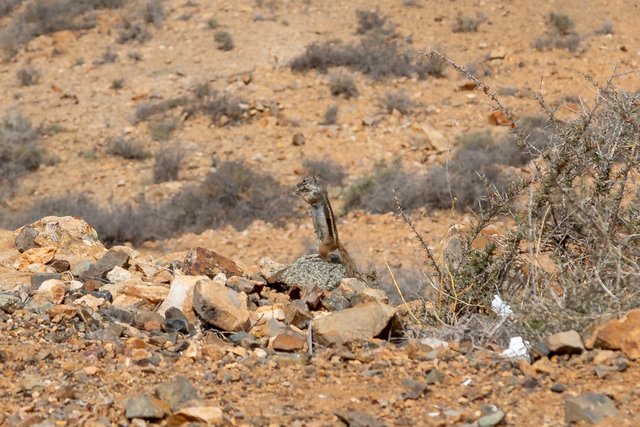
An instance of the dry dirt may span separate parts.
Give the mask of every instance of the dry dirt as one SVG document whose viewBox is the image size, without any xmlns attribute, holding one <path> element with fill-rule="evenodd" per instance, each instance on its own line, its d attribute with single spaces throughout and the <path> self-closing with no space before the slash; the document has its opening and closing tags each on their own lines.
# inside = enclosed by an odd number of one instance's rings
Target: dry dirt
<svg viewBox="0 0 640 427">
<path fill-rule="evenodd" d="M 404 164 L 422 166 L 446 160 L 460 133 L 483 129 L 505 132 L 487 121 L 494 105 L 482 93 L 457 89 L 463 78 L 450 68 L 443 79 L 390 78 L 379 81 L 354 73 L 361 96 L 350 100 L 330 96 L 327 74 L 292 72 L 286 64 L 312 42 L 332 39 L 355 40 L 356 10 L 378 8 L 418 50 L 437 46 L 460 64 L 483 64 L 492 72 L 482 80 L 493 89 L 513 85 L 521 95 L 500 98 L 521 117 L 540 111 L 534 95 L 539 94 L 565 118 L 572 116 L 566 97 L 591 99 L 596 90 L 584 75 L 603 83 L 612 73 L 638 69 L 640 62 L 639 3 L 632 1 L 497 2 L 436 0 L 422 1 L 200 1 L 166 0 L 163 25 L 150 28 L 153 38 L 142 44 L 115 44 L 121 11 L 101 12 L 96 29 L 37 37 L 0 68 L 0 89 L 5 110 L 18 110 L 35 124 L 65 130 L 45 136 L 44 145 L 59 160 L 21 178 L 16 196 L 4 201 L 11 211 L 18 211 L 41 197 L 83 192 L 102 202 L 135 200 L 140 194 L 156 200 L 179 190 L 182 184 L 202 179 L 210 170 L 212 155 L 224 160 L 240 160 L 292 187 L 304 173 L 302 162 L 307 159 L 332 159 L 344 166 L 349 175 L 347 185 L 380 163 L 400 158 Z M 292 356 L 215 358 L 160 355 L 157 365 L 133 364 L 120 343 L 106 350 L 104 344 L 84 341 L 78 331 L 60 342 L 51 335 L 63 329 L 28 313 L 0 318 L 0 359 L 2 363 L 0 425 L 31 425 L 49 419 L 55 425 L 77 425 L 106 416 L 116 425 L 128 425 L 123 410 L 126 396 L 152 391 L 154 386 L 179 374 L 186 376 L 212 405 L 221 407 L 232 425 L 336 425 L 339 410 L 355 410 L 378 417 L 389 425 L 452 425 L 476 422 L 483 405 L 498 404 L 507 414 L 506 425 L 563 425 L 563 396 L 550 391 L 551 384 L 562 383 L 569 394 L 597 391 L 614 397 L 623 418 L 617 425 L 632 425 L 640 407 L 638 365 L 631 361 L 628 369 L 599 380 L 588 357 L 554 360 L 553 372 L 525 376 L 516 364 L 485 350 L 470 353 L 449 349 L 435 361 L 421 362 L 407 358 L 406 350 L 378 343 L 369 350 L 375 357 L 346 357 L 325 349 L 308 362 L 291 361 Z M 187 94 L 195 84 L 206 82 L 254 101 L 279 102 L 282 114 L 235 126 L 215 126 L 205 116 L 186 119 L 171 137 L 187 151 L 179 182 L 151 183 L 152 160 L 128 161 L 104 153 L 108 141 L 123 134 L 142 140 L 151 151 L 162 151 L 164 142 L 152 141 L 147 124 L 132 122 L 137 105 L 149 99 L 163 100 Z M 313 231 L 310 219 L 305 214 L 280 227 L 258 221 L 242 231 L 228 227 L 147 243 L 138 250 L 155 257 L 199 246 L 211 248 L 243 264 L 255 265 L 264 255 L 285 264 L 312 250 Z M 423 255 L 408 226 L 391 213 L 379 215 L 357 212 L 340 217 L 340 236 L 360 264 L 384 271 L 386 258 L 408 292 L 419 295 Z M 534 39 L 545 32 L 545 17 L 552 11 L 571 16 L 584 40 L 576 53 L 561 49 L 540 52 L 531 47 Z M 469 220 L 463 213 L 417 211 L 410 213 L 425 238 L 438 254 L 449 225 Z M 379 114 L 378 98 L 390 89 L 403 90 L 425 107 L 410 115 L 384 114 L 375 126 L 363 125 L 363 119 Z M 433 362 L 445 377 L 416 399 L 402 399 L 414 380 L 423 384 Z M 422 125 L 440 131 L 449 143 L 439 153 L 414 141 Z M 488 18 L 475 33 L 453 33 L 450 27 L 459 13 L 473 17 L 480 11 Z M 213 18 L 234 37 L 235 49 L 225 52 L 217 49 L 208 21 Z M 42 72 L 39 84 L 21 87 L 14 75 L 26 63 Z M 339 127 L 319 126 L 326 108 L 339 104 Z M 640 84 L 636 73 L 618 79 L 621 89 L 637 90 Z M 115 63 L 93 65 L 108 49 L 119 56 Z M 613 35 L 594 34 L 604 21 L 613 22 Z M 502 52 L 505 58 L 482 62 L 490 52 Z M 295 133 L 303 133 L 305 145 L 291 144 Z M 337 207 L 343 188 L 330 190 Z M 124 78 L 123 89 L 111 89 L 113 80 Z M 137 63 L 126 56 L 133 50 L 143 57 Z M 296 209 L 307 212 L 301 201 Z M 9 21 L 0 17 L 0 28 Z"/>
</svg>

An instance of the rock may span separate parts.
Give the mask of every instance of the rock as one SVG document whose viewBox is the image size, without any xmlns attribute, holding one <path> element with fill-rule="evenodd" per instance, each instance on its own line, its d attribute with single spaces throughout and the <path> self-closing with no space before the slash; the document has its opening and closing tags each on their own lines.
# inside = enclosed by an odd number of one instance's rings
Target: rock
<svg viewBox="0 0 640 427">
<path fill-rule="evenodd" d="M 292 144 L 295 146 L 301 146 L 305 144 L 305 138 L 303 134 L 301 133 L 297 133 L 293 135 L 292 140 Z"/>
<path fill-rule="evenodd" d="M 550 390 L 555 393 L 562 393 L 565 391 L 565 387 L 560 383 L 555 383 L 551 386 Z"/>
<path fill-rule="evenodd" d="M 321 300 L 322 307 L 330 311 L 338 311 L 346 309 L 352 306 L 351 302 L 349 298 L 353 293 L 337 288 L 330 292 L 325 295 Z"/>
<path fill-rule="evenodd" d="M 309 311 L 308 312 L 307 306 L 303 301 L 297 300 L 291 302 L 284 307 L 285 320 L 284 320 L 285 324 L 294 326 L 301 329 L 306 329 L 313 317 Z"/>
<path fill-rule="evenodd" d="M 267 283 L 274 283 L 274 276 L 281 271 L 288 267 L 284 264 L 281 264 L 274 261 L 267 257 L 264 257 L 259 260 L 258 267 L 260 276 L 261 276 L 267 280 Z"/>
<path fill-rule="evenodd" d="M 495 126 L 510 126 L 513 124 L 512 122 L 503 111 L 499 110 L 496 110 L 489 114 L 488 119 L 489 123 Z"/>
<path fill-rule="evenodd" d="M 156 285 L 146 285 L 141 280 L 134 278 L 129 281 L 124 283 L 124 285 L 120 291 L 122 294 L 143 299 L 153 304 L 157 304 L 164 301 L 169 293 L 169 289 L 167 287 Z"/>
<path fill-rule="evenodd" d="M 37 299 L 37 297 L 46 299 L 54 304 L 58 304 L 62 303 L 67 292 L 69 287 L 67 283 L 61 280 L 54 279 L 50 279 L 43 282 L 37 290 L 33 300 L 32 301 Z"/>
<path fill-rule="evenodd" d="M 203 424 L 209 426 L 226 425 L 228 424 L 221 408 L 213 406 L 194 406 L 190 407 L 184 408 L 176 412 L 167 419 L 167 426 L 172 427 L 176 427 L 186 425 L 192 425 L 191 423 Z"/>
<path fill-rule="evenodd" d="M 379 420 L 375 417 L 366 413 L 358 411 L 343 409 L 335 413 L 336 417 L 345 425 L 349 427 L 385 427 L 388 425 L 384 422 Z"/>
<path fill-rule="evenodd" d="M 296 286 L 310 289 L 314 287 L 329 291 L 337 288 L 340 284 L 341 280 L 345 277 L 346 269 L 341 263 L 328 262 L 321 259 L 317 254 L 303 256 L 298 259 L 292 264 L 272 277 L 267 279 L 271 283 L 277 283 L 281 285 L 286 289 Z"/>
<path fill-rule="evenodd" d="M 395 315 L 395 308 L 378 302 L 369 302 L 358 306 L 317 318 L 313 321 L 313 336 L 315 340 L 324 345 L 337 344 L 345 344 L 357 340 L 374 338 L 391 327 L 391 332 L 398 328 L 394 321 Z M 385 333 L 385 338 L 388 334 L 389 333 Z"/>
<path fill-rule="evenodd" d="M 52 279 L 60 280 L 62 278 L 61 274 L 57 273 L 35 273 L 31 275 L 31 289 L 36 290 L 41 286 L 43 282 Z"/>
<path fill-rule="evenodd" d="M 502 422 L 505 416 L 504 411 L 494 405 L 487 405 L 482 412 L 485 413 L 478 421 L 478 427 L 491 427 L 497 425 Z"/>
<path fill-rule="evenodd" d="M 615 318 L 607 321 L 593 328 L 594 330 L 589 339 L 596 348 L 612 350 L 622 350 L 628 358 L 640 358 L 640 309 L 635 309 L 630 311 L 620 318 Z"/>
<path fill-rule="evenodd" d="M 92 295 L 88 294 L 73 301 L 73 304 L 82 305 L 86 306 L 94 311 L 98 311 L 100 306 L 105 303 L 105 298 L 98 298 Z"/>
<path fill-rule="evenodd" d="M 128 419 L 136 418 L 147 419 L 161 419 L 170 414 L 171 409 L 168 403 L 151 396 L 146 395 L 139 397 L 131 398 L 126 402 L 125 415 Z"/>
<path fill-rule="evenodd" d="M 28 226 L 23 226 L 18 235 L 15 239 L 15 244 L 19 252 L 22 253 L 28 250 L 39 246 L 35 241 L 35 240 L 39 233 L 37 230 L 32 227 Z"/>
<path fill-rule="evenodd" d="M 549 336 L 545 338 L 544 343 L 549 350 L 551 354 L 561 355 L 566 354 L 570 355 L 582 353 L 585 349 L 582 339 L 577 331 L 572 330 L 558 333 Z"/>
<path fill-rule="evenodd" d="M 477 83 L 474 81 L 470 79 L 466 79 L 457 83 L 457 89 L 460 91 L 473 91 L 477 87 Z"/>
<path fill-rule="evenodd" d="M 619 413 L 613 401 L 607 395 L 596 393 L 587 393 L 577 397 L 569 396 L 565 396 L 565 422 L 568 424 L 583 421 L 592 424 L 597 424 L 609 417 L 614 418 L 618 417 Z"/>
<path fill-rule="evenodd" d="M 443 152 L 447 150 L 451 145 L 447 138 L 439 131 L 428 125 L 424 124 L 419 126 L 419 128 L 424 134 L 427 139 L 429 146 L 429 150 L 434 150 L 438 152 Z"/>
<path fill-rule="evenodd" d="M 10 292 L 0 292 L 0 311 L 10 314 L 19 309 L 22 308 L 23 304 L 22 300 L 17 293 Z"/>
<path fill-rule="evenodd" d="M 165 321 L 164 317 L 157 313 L 153 311 L 144 311 L 136 313 L 134 320 L 134 324 L 136 328 L 150 332 L 158 332 L 162 331 L 165 327 Z"/>
<path fill-rule="evenodd" d="M 155 392 L 156 397 L 166 402 L 170 405 L 172 411 L 176 411 L 185 403 L 191 400 L 199 399 L 198 390 L 190 383 L 188 379 L 183 376 L 177 376 L 173 381 L 162 383 L 156 387 Z"/>
<path fill-rule="evenodd" d="M 287 331 L 279 334 L 273 339 L 272 344 L 273 349 L 277 351 L 284 351 L 291 352 L 300 351 L 304 349 L 306 345 L 306 337 L 301 334 L 291 331 Z"/>
<path fill-rule="evenodd" d="M 60 259 L 55 259 L 49 263 L 49 266 L 54 269 L 57 273 L 62 273 L 70 270 L 71 267 L 69 261 Z"/>
<path fill-rule="evenodd" d="M 271 319 L 274 319 L 278 321 L 285 321 L 285 314 L 280 303 L 276 305 L 258 307 L 255 311 L 255 317 L 257 318 L 255 324 L 258 325 L 266 322 Z"/>
<path fill-rule="evenodd" d="M 56 253 L 56 247 L 37 247 L 29 249 L 22 253 L 20 257 L 14 265 L 14 268 L 19 271 L 29 271 L 29 266 L 35 264 L 39 264 L 43 265 L 51 261 L 54 257 Z"/>
<path fill-rule="evenodd" d="M 175 307 L 171 307 L 165 311 L 165 330 L 168 332 L 180 332 L 186 334 L 190 332 L 190 327 L 188 319 L 180 309 Z"/>
<path fill-rule="evenodd" d="M 449 348 L 449 343 L 446 341 L 444 341 L 434 337 L 426 337 L 421 339 L 420 340 L 421 343 L 429 346 L 435 350 L 441 351 Z"/>
<path fill-rule="evenodd" d="M 85 260 L 93 262 L 104 254 L 105 248 L 99 240 L 96 231 L 83 220 L 81 219 L 69 216 L 63 217 L 50 216 L 41 219 L 29 225 L 28 226 L 38 231 L 39 233 L 34 242 L 41 247 L 46 247 L 51 246 L 57 249 L 56 256 L 60 259 L 68 260 L 72 267 L 77 263 Z"/>
<path fill-rule="evenodd" d="M 101 278 L 105 278 L 107 273 L 117 267 L 125 268 L 128 267 L 129 256 L 126 252 L 110 249 L 95 263 L 84 273 L 84 277 Z"/>
<path fill-rule="evenodd" d="M 436 359 L 438 355 L 437 351 L 430 346 L 420 342 L 419 340 L 411 339 L 408 343 L 406 348 L 406 352 L 409 359 L 423 361 Z"/>
<path fill-rule="evenodd" d="M 196 283 L 200 280 L 208 278 L 205 276 L 190 276 L 176 273 L 171 284 L 168 294 L 158 309 L 158 313 L 166 316 L 166 311 L 171 307 L 175 307 L 181 310 L 190 323 L 195 323 L 196 318 L 193 309 L 193 293 Z"/>
<path fill-rule="evenodd" d="M 432 385 L 437 383 L 441 383 L 444 379 L 445 378 L 445 374 L 441 371 L 437 369 L 433 369 L 426 375 L 425 380 L 427 385 Z"/>
<path fill-rule="evenodd" d="M 247 295 L 256 293 L 260 294 L 264 288 L 265 285 L 266 284 L 260 281 L 252 280 L 242 277 L 238 276 L 230 276 L 225 285 L 233 289 L 237 292 L 243 292 L 247 294 Z"/>
<path fill-rule="evenodd" d="M 250 315 L 247 305 L 246 295 L 240 294 L 228 288 L 222 283 L 209 280 L 200 280 L 195 285 L 193 297 L 193 307 L 200 317 L 210 324 L 225 331 L 233 332 L 244 331 L 248 330 L 250 326 Z"/>
<path fill-rule="evenodd" d="M 487 57 L 488 60 L 504 59 L 507 55 L 506 50 L 504 47 L 500 46 L 490 52 Z"/>
<path fill-rule="evenodd" d="M 211 278 L 215 277 L 219 273 L 224 273 L 227 277 L 234 276 L 244 276 L 243 272 L 234 261 L 219 254 L 214 251 L 200 247 L 198 247 L 189 251 L 185 257 L 183 267 L 184 273 L 191 275 L 205 275 Z"/>
<path fill-rule="evenodd" d="M 131 273 L 127 270 L 121 267 L 117 266 L 108 272 L 106 276 L 107 280 L 111 283 L 117 283 L 124 282 L 131 279 L 132 277 Z"/>
</svg>

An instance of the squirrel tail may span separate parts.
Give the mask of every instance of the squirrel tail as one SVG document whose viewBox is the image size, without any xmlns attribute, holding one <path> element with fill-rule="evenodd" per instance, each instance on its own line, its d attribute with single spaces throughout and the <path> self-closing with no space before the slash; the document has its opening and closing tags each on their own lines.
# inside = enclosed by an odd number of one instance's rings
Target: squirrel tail
<svg viewBox="0 0 640 427">
<path fill-rule="evenodd" d="M 344 246 L 340 243 L 338 243 L 338 250 L 340 254 L 342 261 L 346 268 L 346 277 L 352 277 L 364 281 L 364 279 L 362 275 L 359 271 L 354 261 L 349 254 Z"/>
</svg>

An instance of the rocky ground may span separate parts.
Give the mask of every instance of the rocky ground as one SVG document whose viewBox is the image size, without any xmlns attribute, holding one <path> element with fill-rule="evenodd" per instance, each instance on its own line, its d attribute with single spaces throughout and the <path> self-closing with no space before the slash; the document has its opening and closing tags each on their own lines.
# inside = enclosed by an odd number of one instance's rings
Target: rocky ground
<svg viewBox="0 0 640 427">
<path fill-rule="evenodd" d="M 392 213 L 342 212 L 343 196 L 357 179 L 370 173 L 376 164 L 398 160 L 420 172 L 450 159 L 464 133 L 483 129 L 498 137 L 509 129 L 489 98 L 451 68 L 440 78 L 419 79 L 413 74 L 378 79 L 350 69 L 360 96 L 331 95 L 331 74 L 292 71 L 288 64 L 311 43 L 332 40 L 358 42 L 356 11 L 375 8 L 393 24 L 396 39 L 415 51 L 435 46 L 479 75 L 520 118 L 541 111 L 535 95 L 541 95 L 560 120 L 569 120 L 597 89 L 584 73 L 603 83 L 615 70 L 620 90 L 638 91 L 638 65 L 637 3 L 628 1 L 555 2 L 542 4 L 519 0 L 506 3 L 431 1 L 330 2 L 298 1 L 209 2 L 165 0 L 161 11 L 134 0 L 125 8 L 99 10 L 93 27 L 66 29 L 33 37 L 10 54 L 0 67 L 0 85 L 7 114 L 19 113 L 32 123 L 48 160 L 13 183 L 10 192 L 0 187 L 0 224 L 13 224 L 31 204 L 45 197 L 83 195 L 105 207 L 145 200 L 162 201 L 203 180 L 212 169 L 212 159 L 242 161 L 247 170 L 262 171 L 289 190 L 306 172 L 307 160 L 334 160 L 345 170 L 346 179 L 330 188 L 341 237 L 359 265 L 379 271 L 384 291 L 345 277 L 340 265 L 320 262 L 314 254 L 312 225 L 302 201 L 292 201 L 294 213 L 277 223 L 264 218 L 237 229 L 230 225 L 172 235 L 164 239 L 105 247 L 94 229 L 80 218 L 40 216 L 27 226 L 0 232 L 0 425 L 280 425 L 285 426 L 480 425 L 633 425 L 640 408 L 637 359 L 640 355 L 640 315 L 635 310 L 619 319 L 603 319 L 584 332 L 567 331 L 533 344 L 525 356 L 510 357 L 503 348 L 458 329 L 443 328 L 430 314 L 423 287 L 424 253 L 407 224 Z M 177 108 L 145 120 L 136 119 L 145 106 L 186 96 L 203 84 L 247 100 L 247 121 L 231 126 L 226 116 L 214 119 Z M 469 223 L 467 212 L 419 208 L 409 213 L 434 253 L 441 254 L 450 225 Z M 535 49 L 551 12 L 572 16 L 580 43 L 576 49 Z M 178 145 L 184 155 L 178 178 L 158 183 L 153 180 L 154 157 Z M 138 142 L 152 156 L 127 160 L 109 151 L 111 142 L 121 136 Z M 415 102 L 412 112 L 386 111 L 382 101 L 388 91 L 401 91 Z M 0 1 L 0 29 L 10 28 L 24 4 Z M 477 18 L 477 32 L 452 32 L 458 16 Z M 403 305 L 386 272 L 388 262 L 407 298 L 418 300 Z M 234 47 L 226 51 L 214 37 L 220 30 L 232 34 Z M 337 124 L 322 124 L 327 108 L 339 106 Z M 499 220 L 483 238 L 488 241 L 505 232 Z M 487 309 L 492 327 L 508 321 Z M 167 135 L 157 135 L 168 122 L 174 127 Z"/>
<path fill-rule="evenodd" d="M 635 384 L 639 376 L 635 360 L 640 354 L 638 312 L 594 326 L 584 340 L 575 330 L 554 334 L 516 358 L 497 347 L 479 348 L 468 338 L 446 341 L 437 338 L 419 304 L 390 306 L 386 294 L 357 280 L 343 278 L 344 267 L 307 255 L 288 267 L 264 258 L 259 265 L 242 270 L 235 262 L 203 247 L 153 260 L 128 247 L 104 248 L 85 221 L 69 217 L 48 217 L 14 232 L 1 232 L 2 289 L 0 293 L 2 384 L 2 425 L 183 425 L 191 423 L 211 425 L 333 425 L 362 426 L 403 425 L 556 425 L 575 422 L 633 425 L 640 401 Z"/>
</svg>

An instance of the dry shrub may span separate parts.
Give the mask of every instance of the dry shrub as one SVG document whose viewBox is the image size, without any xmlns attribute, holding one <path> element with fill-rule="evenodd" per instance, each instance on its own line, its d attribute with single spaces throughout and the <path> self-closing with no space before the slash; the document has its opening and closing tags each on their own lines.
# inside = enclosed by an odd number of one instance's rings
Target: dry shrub
<svg viewBox="0 0 640 427">
<path fill-rule="evenodd" d="M 415 63 L 416 52 L 402 46 L 396 38 L 390 37 L 386 29 L 389 25 L 385 18 L 381 28 L 377 13 L 359 11 L 358 15 L 361 37 L 357 43 L 344 43 L 339 40 L 333 40 L 321 43 L 313 43 L 306 48 L 305 52 L 294 58 L 289 64 L 292 70 L 302 72 L 314 69 L 323 73 L 327 72 L 330 67 L 346 67 L 360 72 L 378 80 L 393 76 L 403 76 L 407 77 L 416 76 L 422 79 L 428 76 L 441 77 L 443 69 L 441 62 L 437 61 L 432 62 L 428 61 Z"/>
<path fill-rule="evenodd" d="M 44 150 L 40 144 L 40 130 L 33 127 L 30 121 L 17 113 L 8 113 L 0 122 L 0 199 L 2 199 L 14 190 L 18 178 L 27 173 L 35 170 L 44 162 L 45 158 Z"/>
<path fill-rule="evenodd" d="M 109 143 L 106 150 L 107 154 L 121 157 L 130 160 L 142 160 L 150 157 L 151 154 L 140 141 L 122 136 L 116 138 Z"/>
<path fill-rule="evenodd" d="M 592 81 L 598 95 L 577 118 L 567 123 L 557 121 L 543 99 L 539 99 L 542 110 L 546 115 L 544 144 L 539 142 L 526 127 L 514 129 L 513 136 L 531 158 L 529 178 L 512 180 L 502 192 L 490 191 L 485 202 L 476 208 L 468 230 L 452 227 L 443 260 L 436 258 L 422 238 L 429 266 L 428 285 L 437 290 L 434 300 L 438 317 L 442 322 L 454 324 L 471 316 L 491 314 L 491 301 L 497 293 L 513 307 L 515 316 L 507 321 L 497 320 L 486 339 L 505 338 L 504 326 L 533 340 L 555 331 L 582 328 L 600 316 L 621 312 L 640 305 L 640 240 L 636 237 L 640 220 L 638 194 L 632 178 L 639 173 L 640 95 L 621 92 L 615 89 L 612 78 L 604 86 Z M 473 243 L 483 231 L 499 221 L 500 236 L 487 244 L 474 247 Z M 481 84 L 480 88 L 506 113 L 510 114 L 490 90 Z"/>
<path fill-rule="evenodd" d="M 305 160 L 303 163 L 303 167 L 307 176 L 308 175 L 319 176 L 324 182 L 332 186 L 342 186 L 347 176 L 347 173 L 342 165 L 333 160 L 327 159 L 321 160 Z"/>
<path fill-rule="evenodd" d="M 230 225 L 242 230 L 257 219 L 281 224 L 286 217 L 293 216 L 294 197 L 292 189 L 284 188 L 268 174 L 258 172 L 244 163 L 235 161 L 224 161 L 201 182 L 189 185 L 166 201 L 158 204 L 152 204 L 143 198 L 135 203 L 97 203 L 84 195 L 70 194 L 64 196 L 41 199 L 25 210 L 3 218 L 0 227 L 14 228 L 48 215 L 71 215 L 83 218 L 97 230 L 102 241 L 109 245 L 130 242 L 137 245 L 149 240 L 164 239 L 183 232 L 201 232 L 207 229 Z"/>
</svg>

